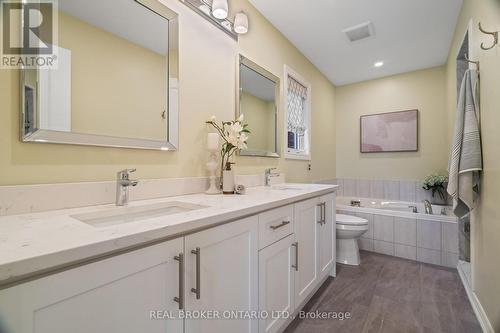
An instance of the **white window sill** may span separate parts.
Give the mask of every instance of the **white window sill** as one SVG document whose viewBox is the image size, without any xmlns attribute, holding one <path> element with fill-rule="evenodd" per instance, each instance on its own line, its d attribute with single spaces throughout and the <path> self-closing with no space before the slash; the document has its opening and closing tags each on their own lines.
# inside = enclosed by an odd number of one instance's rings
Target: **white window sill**
<svg viewBox="0 0 500 333">
<path fill-rule="evenodd" d="M 304 153 L 299 153 L 285 152 L 285 159 L 302 160 L 306 161 L 310 161 L 311 159 L 310 154 Z"/>
</svg>

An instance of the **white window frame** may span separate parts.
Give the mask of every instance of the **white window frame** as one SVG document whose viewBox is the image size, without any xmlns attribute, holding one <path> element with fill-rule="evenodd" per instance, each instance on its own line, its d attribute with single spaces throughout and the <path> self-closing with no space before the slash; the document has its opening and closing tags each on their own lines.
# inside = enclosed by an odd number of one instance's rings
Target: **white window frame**
<svg viewBox="0 0 500 333">
<path fill-rule="evenodd" d="M 312 114 L 311 101 L 312 93 L 311 84 L 293 69 L 286 65 L 284 67 L 284 82 L 283 97 L 285 110 L 284 135 L 284 148 L 285 150 L 284 155 L 286 159 L 304 160 L 309 161 L 311 160 L 311 112 Z M 306 110 L 305 108 L 306 118 L 306 131 L 304 135 L 304 142 L 305 150 L 299 150 L 288 148 L 288 94 L 289 82 L 288 78 L 289 76 L 307 88 Z"/>
</svg>

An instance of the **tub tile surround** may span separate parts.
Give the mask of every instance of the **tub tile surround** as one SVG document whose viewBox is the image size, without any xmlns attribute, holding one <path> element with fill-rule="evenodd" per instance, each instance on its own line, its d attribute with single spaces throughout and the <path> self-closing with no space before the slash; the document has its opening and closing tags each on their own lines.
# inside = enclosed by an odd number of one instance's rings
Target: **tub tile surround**
<svg viewBox="0 0 500 333">
<path fill-rule="evenodd" d="M 373 214 L 353 211 L 357 209 L 345 210 L 341 208 L 336 211 L 342 214 L 357 216 L 368 220 L 369 226 L 369 230 L 359 238 L 358 244 L 360 249 L 422 262 L 449 267 L 456 268 L 458 261 L 458 224 L 447 221 L 435 221 L 416 218 L 407 218 L 396 216 L 390 216 L 386 214 Z"/>
<path fill-rule="evenodd" d="M 115 202 L 116 190 L 116 181 L 105 181 L 103 182 L 91 182 L 8 186 L 0 186 L 0 216 L 4 216 L 40 212 L 89 206 L 111 204 Z M 191 177 L 189 178 L 147 179 L 139 179 L 139 184 L 130 190 L 130 200 L 134 201 L 201 193 L 208 189 L 208 177 Z M 255 175 L 236 175 L 235 180 L 236 184 L 241 184 L 247 187 L 264 186 L 264 173 Z M 284 173 L 278 181 L 284 182 Z"/>
<path fill-rule="evenodd" d="M 433 201 L 431 192 L 423 189 L 421 180 L 375 180 L 363 179 L 341 178 L 329 180 L 321 183 L 323 183 L 339 185 L 339 196 L 351 197 L 374 198 L 388 200 L 395 200 L 413 202 L 421 202 L 425 200 Z"/>
</svg>

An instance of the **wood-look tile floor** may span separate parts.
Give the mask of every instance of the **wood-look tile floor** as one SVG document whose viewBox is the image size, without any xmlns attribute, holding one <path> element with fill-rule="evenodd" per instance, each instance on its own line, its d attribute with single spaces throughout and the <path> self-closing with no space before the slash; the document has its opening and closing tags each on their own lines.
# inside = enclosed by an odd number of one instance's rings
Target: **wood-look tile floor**
<svg viewBox="0 0 500 333">
<path fill-rule="evenodd" d="M 295 319 L 285 331 L 287 333 L 320 333 L 333 332 L 366 333 L 370 332 L 389 333 L 395 332 L 442 333 L 469 333 L 482 332 L 471 307 L 457 271 L 407 260 L 361 251 L 361 265 L 357 267 L 337 265 L 337 276 L 334 280 L 330 277 L 304 308 L 304 311 L 323 311 L 350 312 L 352 318 L 343 320 L 331 319 Z"/>
</svg>

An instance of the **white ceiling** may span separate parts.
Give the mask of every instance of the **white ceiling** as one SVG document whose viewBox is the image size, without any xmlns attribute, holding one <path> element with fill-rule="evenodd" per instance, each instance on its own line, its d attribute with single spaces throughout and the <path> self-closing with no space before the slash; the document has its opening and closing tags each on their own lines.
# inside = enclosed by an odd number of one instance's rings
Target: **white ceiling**
<svg viewBox="0 0 500 333">
<path fill-rule="evenodd" d="M 343 85 L 406 72 L 443 65 L 446 61 L 463 0 L 289 0 L 250 0 L 257 9 L 279 30 L 321 71 L 336 85 Z M 353 43 L 349 42 L 342 30 L 369 21 L 374 24 L 375 36 L 370 38 Z M 382 61 L 386 64 L 378 69 L 373 66 L 376 61 Z"/>
</svg>

